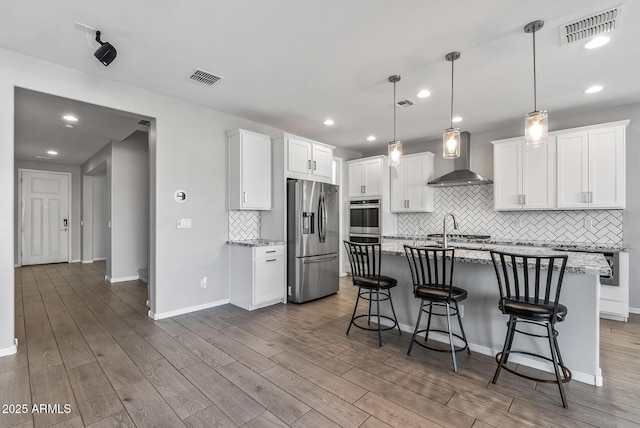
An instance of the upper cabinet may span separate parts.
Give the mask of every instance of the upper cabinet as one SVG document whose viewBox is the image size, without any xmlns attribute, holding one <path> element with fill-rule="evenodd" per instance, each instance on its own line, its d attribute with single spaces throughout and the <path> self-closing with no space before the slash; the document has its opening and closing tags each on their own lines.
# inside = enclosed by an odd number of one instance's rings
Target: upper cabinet
<svg viewBox="0 0 640 428">
<path fill-rule="evenodd" d="M 271 210 L 271 140 L 269 136 L 240 129 L 228 134 L 229 148 L 229 209 L 242 210 Z"/>
<path fill-rule="evenodd" d="M 626 204 L 625 189 L 625 130 L 627 122 L 618 123 L 577 129 L 558 133 L 558 208 L 565 209 L 624 209 Z"/>
<path fill-rule="evenodd" d="M 547 144 L 541 147 L 533 148 L 527 147 L 522 137 L 492 142 L 494 146 L 494 210 L 538 210 L 553 209 L 555 205 L 556 140 L 556 136 L 550 134 Z"/>
<path fill-rule="evenodd" d="M 390 168 L 390 174 L 391 212 L 395 213 L 412 212 L 434 212 L 434 207 L 433 196 L 434 192 L 433 188 L 428 186 L 428 182 L 434 178 L 434 162 L 435 154 L 428 152 L 409 155 L 403 155 L 400 165 L 394 168 Z"/>
<path fill-rule="evenodd" d="M 536 148 L 527 148 L 522 137 L 496 141 L 492 141 L 494 148 L 494 206 L 495 210 L 610 209 L 625 209 L 625 129 L 630 121 L 623 121 L 550 132 L 547 145 Z"/>
<path fill-rule="evenodd" d="M 348 198 L 381 197 L 383 188 L 382 184 L 384 163 L 384 155 L 374 157 L 350 161 L 347 162 Z"/>
<path fill-rule="evenodd" d="M 284 134 L 285 156 L 285 168 L 287 177 L 326 182 L 331 182 L 333 175 L 333 151 L 334 147 L 321 143 L 288 134 Z"/>
</svg>

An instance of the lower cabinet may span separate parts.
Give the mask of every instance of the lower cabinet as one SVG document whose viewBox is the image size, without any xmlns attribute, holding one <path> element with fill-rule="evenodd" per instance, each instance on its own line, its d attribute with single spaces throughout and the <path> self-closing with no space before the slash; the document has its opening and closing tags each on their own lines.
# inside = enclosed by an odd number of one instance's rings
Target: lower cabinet
<svg viewBox="0 0 640 428">
<path fill-rule="evenodd" d="M 280 245 L 257 247 L 252 247 L 232 245 L 230 253 L 230 303 L 247 310 L 252 310 L 279 303 L 284 301 L 285 291 L 285 254 L 284 245 Z"/>
</svg>

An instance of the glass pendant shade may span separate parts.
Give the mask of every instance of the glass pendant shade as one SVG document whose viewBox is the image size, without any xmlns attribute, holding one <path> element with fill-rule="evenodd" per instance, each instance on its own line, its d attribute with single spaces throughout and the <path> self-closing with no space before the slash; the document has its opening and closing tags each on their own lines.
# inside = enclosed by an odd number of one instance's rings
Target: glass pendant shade
<svg viewBox="0 0 640 428">
<path fill-rule="evenodd" d="M 546 111 L 534 111 L 525 116 L 525 142 L 528 147 L 538 147 L 546 144 L 548 135 L 548 116 Z"/>
<path fill-rule="evenodd" d="M 393 141 L 388 143 L 388 147 L 389 167 L 395 167 L 399 166 L 402 156 L 402 145 L 401 141 Z"/>
<path fill-rule="evenodd" d="M 443 158 L 447 159 L 451 159 L 456 158 L 460 156 L 460 128 L 449 128 L 444 131 L 443 136 Z"/>
</svg>

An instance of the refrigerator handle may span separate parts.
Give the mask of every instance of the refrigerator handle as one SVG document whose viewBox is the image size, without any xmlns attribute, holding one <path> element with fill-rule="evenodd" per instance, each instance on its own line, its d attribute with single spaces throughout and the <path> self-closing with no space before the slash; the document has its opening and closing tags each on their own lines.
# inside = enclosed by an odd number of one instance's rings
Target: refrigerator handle
<svg viewBox="0 0 640 428">
<path fill-rule="evenodd" d="M 318 233 L 319 241 L 320 243 L 324 242 L 323 228 L 324 224 L 324 216 L 323 212 L 324 208 L 323 203 L 323 195 L 320 195 L 320 197 L 318 201 Z"/>
<path fill-rule="evenodd" d="M 324 195 L 322 195 L 322 203 L 323 207 L 322 214 L 323 227 L 322 232 L 323 236 L 322 241 L 326 243 L 326 234 L 328 218 L 326 203 L 326 199 Z"/>
</svg>

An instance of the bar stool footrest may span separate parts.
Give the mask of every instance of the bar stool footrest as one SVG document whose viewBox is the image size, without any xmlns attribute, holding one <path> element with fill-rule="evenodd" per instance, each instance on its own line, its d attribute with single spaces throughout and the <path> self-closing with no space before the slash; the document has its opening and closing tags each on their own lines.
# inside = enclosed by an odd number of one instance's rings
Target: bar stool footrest
<svg viewBox="0 0 640 428">
<path fill-rule="evenodd" d="M 363 326 L 359 325 L 355 322 L 357 319 L 365 317 L 369 318 L 369 317 L 373 320 L 377 320 L 378 315 L 361 314 L 352 318 L 351 324 L 354 326 L 364 330 L 373 331 L 378 331 L 378 328 L 368 327 Z M 380 315 L 380 319 L 385 319 L 393 322 L 393 326 L 381 326 L 380 331 L 392 330 L 398 327 L 397 321 L 390 317 L 385 315 Z"/>
<path fill-rule="evenodd" d="M 556 384 L 558 383 L 556 379 L 546 379 L 538 378 L 521 373 L 517 372 L 516 370 L 509 367 L 505 364 L 501 366 L 501 368 L 513 374 L 526 379 L 538 382 L 545 383 L 551 383 Z M 523 351 L 513 351 L 513 350 L 507 353 L 507 360 L 509 355 L 513 353 L 526 355 L 538 358 L 543 359 L 552 363 L 554 362 L 551 358 L 529 352 Z M 562 365 L 558 364 L 558 366 L 562 373 L 562 383 L 566 383 L 572 380 L 572 374 L 570 370 L 566 367 Z M 499 352 L 495 357 L 496 361 L 500 367 L 502 357 L 503 352 Z"/>
<path fill-rule="evenodd" d="M 444 352 L 451 353 L 450 346 L 448 349 L 436 348 L 429 345 L 418 340 L 418 334 L 427 332 L 427 329 L 426 329 L 416 331 L 416 339 L 413 343 L 427 349 L 439 352 Z M 469 348 L 468 344 L 465 340 L 461 335 L 456 333 L 451 333 L 454 337 L 465 343 L 465 346 L 455 348 L 455 352 L 460 352 L 466 350 L 470 353 L 471 352 Z M 447 335 L 449 334 L 447 330 L 435 329 L 429 329 L 428 332 L 435 332 L 442 333 Z M 444 344 L 446 342 L 441 342 Z"/>
</svg>

